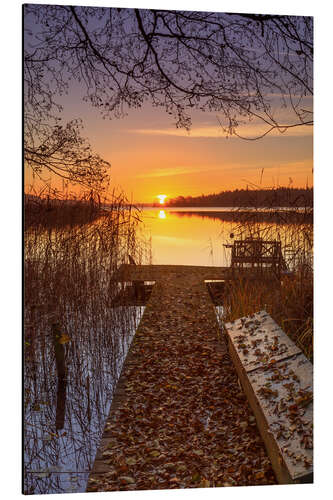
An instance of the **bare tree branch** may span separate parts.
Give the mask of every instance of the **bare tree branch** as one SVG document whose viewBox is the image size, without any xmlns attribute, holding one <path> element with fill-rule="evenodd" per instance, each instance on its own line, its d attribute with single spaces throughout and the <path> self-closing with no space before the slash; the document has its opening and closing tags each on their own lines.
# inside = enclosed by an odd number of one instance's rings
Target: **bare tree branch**
<svg viewBox="0 0 333 500">
<path fill-rule="evenodd" d="M 231 14 L 161 10 L 27 5 L 25 9 L 26 25 L 33 24 L 38 27 L 27 39 L 25 55 L 25 79 L 29 104 L 34 113 L 44 116 L 56 107 L 53 96 L 68 91 L 70 78 L 82 83 L 86 93 L 85 98 L 106 117 L 122 117 L 132 107 L 141 107 L 148 99 L 153 105 L 162 107 L 176 119 L 177 126 L 189 129 L 191 125 L 191 109 L 217 112 L 224 132 L 241 137 L 237 130 L 239 126 L 253 119 L 267 127 L 261 138 L 275 129 L 282 133 L 293 127 L 312 124 L 313 62 L 313 21 L 311 17 L 249 14 Z"/>
</svg>

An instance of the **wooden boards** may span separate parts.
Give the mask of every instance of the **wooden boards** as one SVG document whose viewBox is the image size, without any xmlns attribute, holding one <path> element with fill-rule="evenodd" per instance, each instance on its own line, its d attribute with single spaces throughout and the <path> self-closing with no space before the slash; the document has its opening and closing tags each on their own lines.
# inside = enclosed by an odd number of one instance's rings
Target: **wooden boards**
<svg viewBox="0 0 333 500">
<path fill-rule="evenodd" d="M 227 334 L 230 353 L 239 377 L 242 386 L 254 413 L 277 479 L 281 484 L 292 483 L 313 482 L 313 461 L 312 442 L 313 412 L 312 394 L 313 388 L 313 374 L 312 365 L 305 357 L 301 351 L 265 311 L 261 311 L 251 316 L 242 318 L 225 325 Z"/>
<path fill-rule="evenodd" d="M 241 485 L 275 484 L 276 480 L 268 457 L 244 395 L 239 389 L 236 374 L 229 356 L 226 343 L 221 341 L 221 331 L 205 280 L 219 279 L 221 269 L 190 266 L 127 266 L 122 268 L 118 279 L 156 281 L 128 353 L 118 382 L 101 442 L 87 486 L 87 491 L 139 490 Z"/>
</svg>

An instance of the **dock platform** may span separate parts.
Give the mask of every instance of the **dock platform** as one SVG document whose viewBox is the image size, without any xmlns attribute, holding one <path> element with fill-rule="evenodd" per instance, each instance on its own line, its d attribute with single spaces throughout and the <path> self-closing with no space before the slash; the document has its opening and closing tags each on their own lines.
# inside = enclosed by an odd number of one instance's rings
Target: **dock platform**
<svg viewBox="0 0 333 500">
<path fill-rule="evenodd" d="M 101 442 L 87 486 L 87 491 L 105 491 L 275 484 L 276 480 L 253 414 L 239 385 L 236 373 L 218 323 L 214 307 L 205 280 L 221 280 L 228 276 L 229 268 L 186 266 L 145 266 L 122 265 L 114 279 L 120 281 L 140 281 L 155 282 L 148 302 L 124 364 L 117 386 Z"/>
</svg>

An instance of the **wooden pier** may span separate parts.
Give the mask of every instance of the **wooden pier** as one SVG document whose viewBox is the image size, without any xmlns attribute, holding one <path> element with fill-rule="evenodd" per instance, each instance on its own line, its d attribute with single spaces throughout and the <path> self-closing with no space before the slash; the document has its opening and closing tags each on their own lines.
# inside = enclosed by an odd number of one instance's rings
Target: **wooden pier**
<svg viewBox="0 0 333 500">
<path fill-rule="evenodd" d="M 88 483 L 87 491 L 104 491 L 246 485 L 272 484 L 276 481 L 253 415 L 240 388 L 236 374 L 218 324 L 213 303 L 204 280 L 232 279 L 230 268 L 190 266 L 145 266 L 123 265 L 113 278 L 119 282 L 155 282 L 149 300 L 125 361 L 112 403 L 102 439 Z"/>
</svg>

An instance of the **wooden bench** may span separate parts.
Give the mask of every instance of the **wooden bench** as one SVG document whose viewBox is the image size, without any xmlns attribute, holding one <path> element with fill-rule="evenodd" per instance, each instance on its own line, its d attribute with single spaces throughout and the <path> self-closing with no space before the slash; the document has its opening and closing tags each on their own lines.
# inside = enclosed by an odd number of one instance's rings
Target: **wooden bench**
<svg viewBox="0 0 333 500">
<path fill-rule="evenodd" d="M 312 448 L 313 418 L 313 374 L 312 365 L 295 344 L 282 330 L 266 311 L 261 311 L 250 316 L 241 318 L 225 325 L 230 353 L 243 389 L 256 418 L 259 429 L 278 481 L 282 484 L 295 483 L 313 483 L 313 452 Z"/>
<path fill-rule="evenodd" d="M 268 268 L 278 275 L 280 275 L 282 271 L 287 271 L 287 267 L 282 254 L 281 246 L 281 242 L 277 241 L 271 241 L 260 239 L 255 239 L 249 238 L 247 239 L 234 241 L 233 245 L 225 244 L 225 248 L 231 248 L 231 269 L 237 269 L 246 267 L 255 268 L 257 271 Z"/>
</svg>

